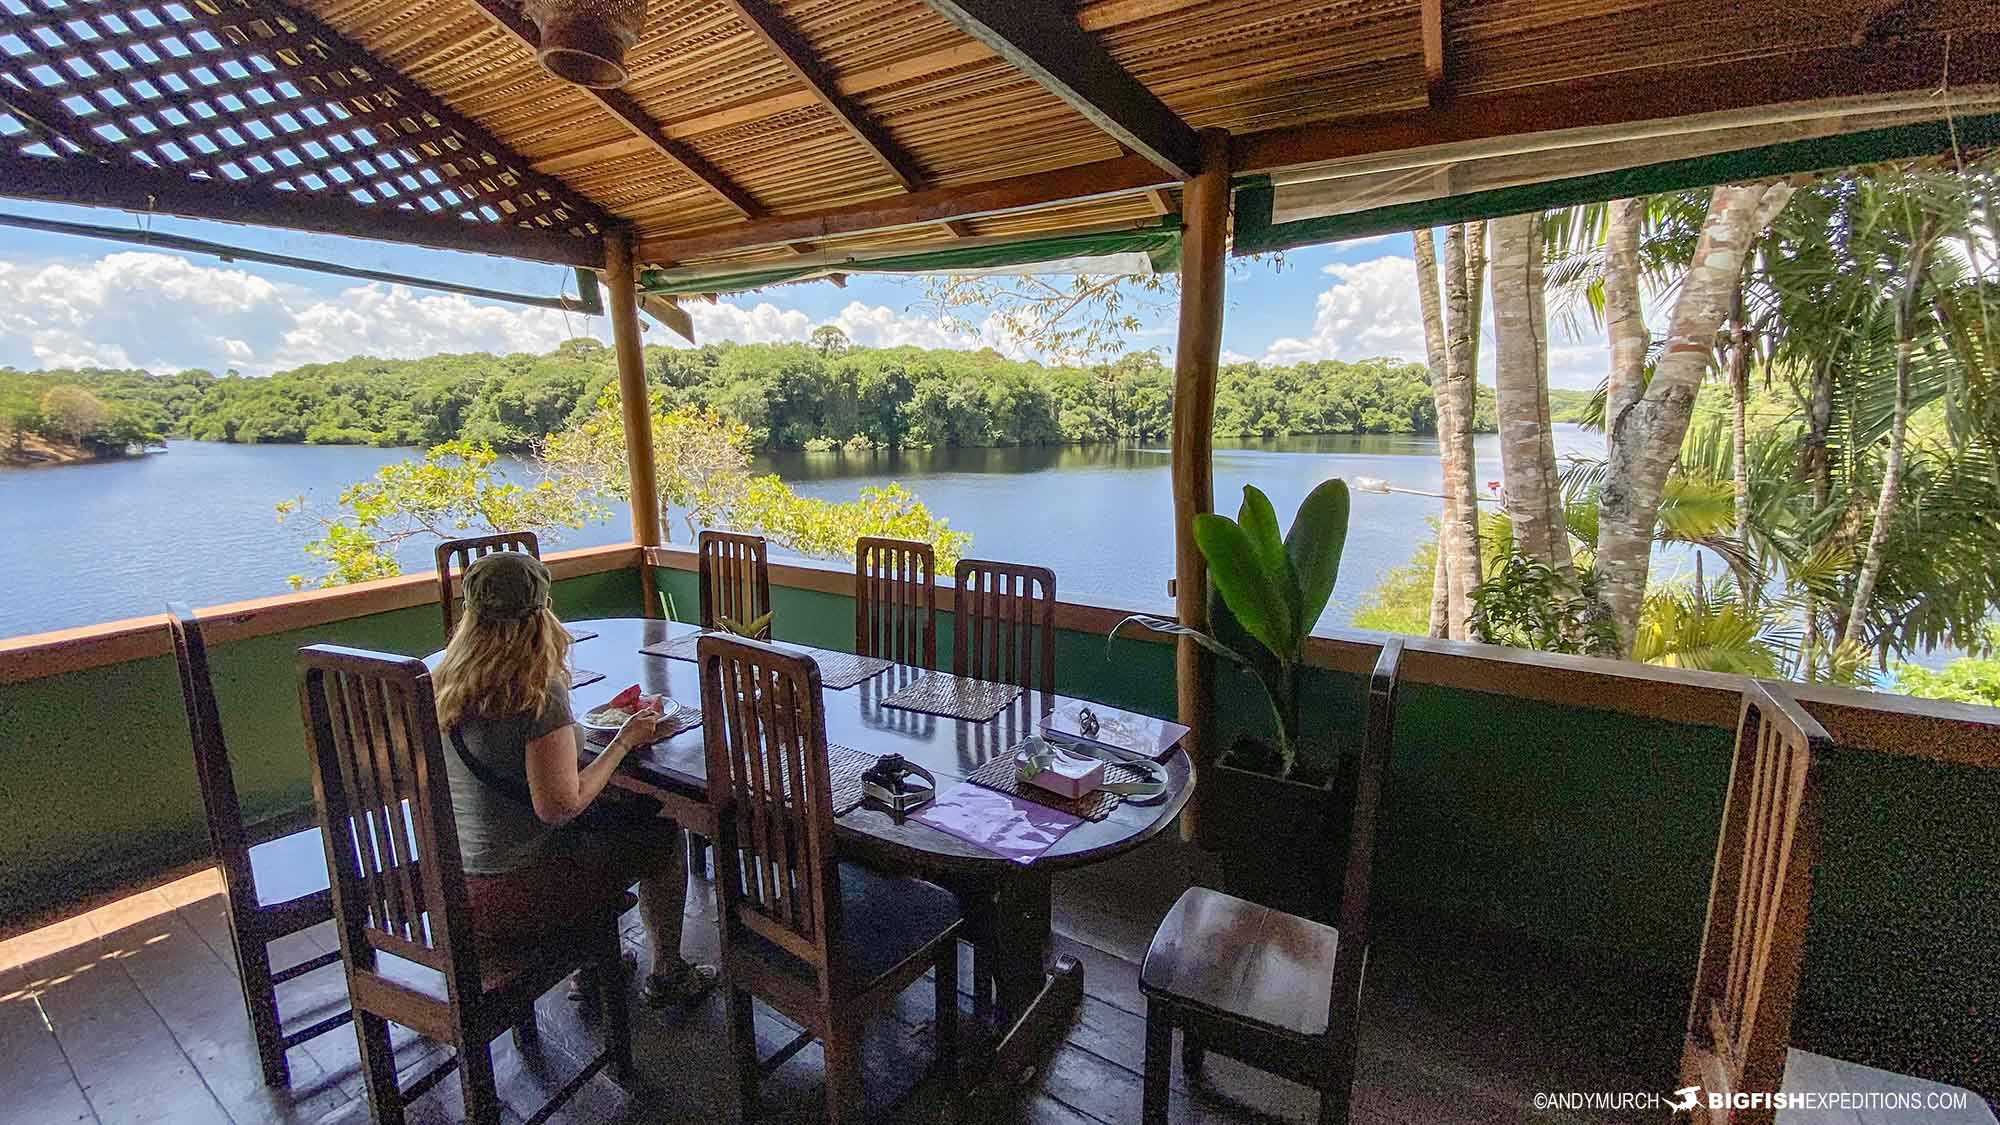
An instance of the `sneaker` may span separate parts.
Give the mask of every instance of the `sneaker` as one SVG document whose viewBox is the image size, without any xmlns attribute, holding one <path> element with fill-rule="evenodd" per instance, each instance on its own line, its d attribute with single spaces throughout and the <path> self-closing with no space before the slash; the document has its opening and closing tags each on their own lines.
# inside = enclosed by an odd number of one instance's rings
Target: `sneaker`
<svg viewBox="0 0 2000 1125">
<path fill-rule="evenodd" d="M 594 982 L 591 978 L 593 974 L 591 968 L 585 968 L 572 975 L 566 996 L 569 1001 L 584 1004 L 595 1004 L 597 997 Z M 629 950 L 625 950 L 620 957 L 621 973 L 621 980 L 628 980 L 635 975 L 637 968 L 636 954 Z"/>
<path fill-rule="evenodd" d="M 642 1000 L 647 1006 L 657 1008 L 687 1007 L 697 1003 L 713 990 L 720 978 L 719 966 L 683 962 L 677 971 L 648 975 L 642 990 Z"/>
</svg>

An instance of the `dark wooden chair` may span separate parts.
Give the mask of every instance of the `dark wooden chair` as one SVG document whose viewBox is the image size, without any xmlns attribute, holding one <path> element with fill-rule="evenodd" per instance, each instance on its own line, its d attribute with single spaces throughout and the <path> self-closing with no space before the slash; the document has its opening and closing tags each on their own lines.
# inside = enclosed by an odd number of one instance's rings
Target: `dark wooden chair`
<svg viewBox="0 0 2000 1125">
<path fill-rule="evenodd" d="M 286 1050 L 349 1021 L 353 1013 L 347 1009 L 286 1033 L 277 1004 L 276 986 L 338 961 L 338 953 L 326 953 L 274 972 L 267 947 L 273 941 L 332 918 L 332 905 L 319 829 L 309 828 L 253 844 L 244 824 L 208 664 L 202 630 L 191 608 L 173 603 L 168 617 L 212 849 L 223 879 L 231 935 L 246 1009 L 258 1046 L 265 1082 L 276 1087 L 290 1084 Z"/>
<path fill-rule="evenodd" d="M 1038 566 L 968 559 L 959 561 L 955 571 L 954 672 L 959 675 L 1012 684 L 1048 695 L 1055 691 L 1055 576 L 1049 569 Z"/>
<path fill-rule="evenodd" d="M 430 675 L 423 661 L 317 644 L 299 650 L 300 701 L 312 756 L 314 797 L 325 832 L 324 855 L 374 1121 L 402 1122 L 404 1106 L 459 1068 L 469 1120 L 486 1125 L 502 1120 L 489 1043 L 511 1028 L 525 1050 L 536 1042 L 535 999 L 580 968 L 591 967 L 606 1015 L 606 1048 L 558 1092 L 551 1105 L 563 1103 L 607 1064 L 623 1079 L 631 1069 L 628 1015 L 623 995 L 618 918 L 634 899 L 622 893 L 579 910 L 579 920 L 530 945 L 498 951 L 476 948 Z M 456 1057 L 401 1089 L 388 1031 L 389 1020 L 456 1047 Z"/>
<path fill-rule="evenodd" d="M 1779 685 L 1753 682 L 1744 691 L 1728 792 L 1712 874 L 1711 893 L 1684 1043 L 1681 1085 L 1700 1085 L 1706 1093 L 1777 1092 L 1784 1080 L 1794 1002 L 1797 994 L 1819 830 L 1819 767 L 1832 739 Z M 1775 1118 L 1771 1109 L 1715 1113 L 1698 1105 L 1693 1120 L 1765 1125 Z"/>
<path fill-rule="evenodd" d="M 1385 642 L 1369 680 L 1366 724 L 1356 777 L 1338 929 L 1199 886 L 1183 893 L 1157 931 L 1141 969 L 1141 988 L 1147 1002 L 1143 1121 L 1153 1125 L 1167 1121 L 1172 1032 L 1182 1031 L 1184 1071 L 1193 1082 L 1209 1049 L 1319 1090 L 1321 1125 L 1348 1122 L 1362 984 L 1368 951 L 1372 880 L 1379 819 L 1392 745 L 1401 640 Z"/>
<path fill-rule="evenodd" d="M 903 665 L 932 669 L 936 668 L 936 613 L 935 554 L 929 543 L 863 536 L 856 541 L 855 595 L 856 617 L 856 654 L 887 659 Z"/>
<path fill-rule="evenodd" d="M 539 559 L 539 538 L 534 532 L 520 531 L 444 541 L 437 546 L 434 553 L 439 589 L 439 601 L 442 609 L 445 638 L 448 642 L 454 629 L 457 613 L 457 579 L 472 562 L 483 556 L 503 551 L 522 551 Z"/>
<path fill-rule="evenodd" d="M 860 1047 L 865 1023 L 929 970 L 934 970 L 939 1062 L 948 1074 L 956 1067 L 958 906 L 951 893 L 918 879 L 888 875 L 836 858 L 820 672 L 812 659 L 741 638 L 710 634 L 698 643 L 709 801 L 717 816 L 716 871 L 729 1030 L 746 1118 L 756 1111 L 760 1078 L 814 1038 L 821 1040 L 825 1057 L 827 1120 L 837 1123 L 864 1120 Z M 806 1030 L 793 1042 L 760 1063 L 752 1023 L 754 995 Z"/>
<path fill-rule="evenodd" d="M 725 618 L 742 629 L 771 611 L 771 597 L 765 538 L 703 529 L 698 535 L 698 566 L 700 623 L 703 629 L 721 629 Z"/>
</svg>

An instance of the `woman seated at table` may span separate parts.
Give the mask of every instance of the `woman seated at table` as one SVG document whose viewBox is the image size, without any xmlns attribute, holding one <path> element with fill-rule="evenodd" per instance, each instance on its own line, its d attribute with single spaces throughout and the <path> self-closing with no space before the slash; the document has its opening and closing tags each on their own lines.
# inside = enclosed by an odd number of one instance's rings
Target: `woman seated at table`
<svg viewBox="0 0 2000 1125">
<path fill-rule="evenodd" d="M 538 560 L 521 552 L 500 552 L 477 559 L 462 576 L 463 614 L 433 675 L 475 938 L 483 948 L 500 949 L 578 921 L 579 916 L 635 883 L 653 956 L 643 992 L 647 1003 L 661 1007 L 692 1003 L 715 985 L 716 967 L 688 963 L 679 955 L 687 884 L 680 830 L 671 820 L 605 817 L 611 798 L 599 799 L 628 752 L 653 740 L 656 716 L 643 711 L 626 722 L 607 748 L 587 767 L 579 767 L 580 732 L 570 711 L 567 630 L 550 609 L 550 574 Z M 598 802 L 588 825 L 573 822 Z"/>
</svg>

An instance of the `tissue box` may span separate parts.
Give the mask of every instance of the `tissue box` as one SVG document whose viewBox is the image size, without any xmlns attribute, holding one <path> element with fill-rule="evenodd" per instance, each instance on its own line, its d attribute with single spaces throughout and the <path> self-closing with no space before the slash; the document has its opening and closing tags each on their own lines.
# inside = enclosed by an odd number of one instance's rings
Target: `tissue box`
<svg viewBox="0 0 2000 1125">
<path fill-rule="evenodd" d="M 1099 760 L 1058 754 L 1051 756 L 1049 763 L 1032 776 L 1023 778 L 1025 782 L 1071 798 L 1081 797 L 1093 791 L 1103 782 L 1105 763 Z"/>
</svg>

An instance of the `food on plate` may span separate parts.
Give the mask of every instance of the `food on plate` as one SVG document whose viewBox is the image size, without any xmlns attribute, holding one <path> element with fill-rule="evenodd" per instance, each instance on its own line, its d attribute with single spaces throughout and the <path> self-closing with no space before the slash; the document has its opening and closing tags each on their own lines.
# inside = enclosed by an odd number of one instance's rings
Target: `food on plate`
<svg viewBox="0 0 2000 1125">
<path fill-rule="evenodd" d="M 584 725 L 595 728 L 615 730 L 641 711 L 650 711 L 661 715 L 667 711 L 665 695 L 643 695 L 638 685 L 632 685 L 601 706 L 585 714 L 582 718 Z"/>
</svg>

